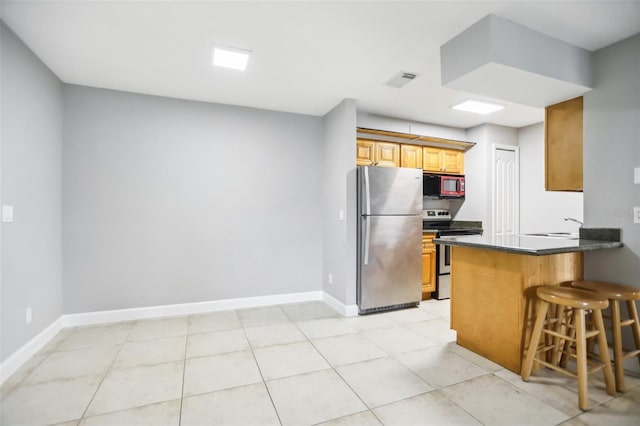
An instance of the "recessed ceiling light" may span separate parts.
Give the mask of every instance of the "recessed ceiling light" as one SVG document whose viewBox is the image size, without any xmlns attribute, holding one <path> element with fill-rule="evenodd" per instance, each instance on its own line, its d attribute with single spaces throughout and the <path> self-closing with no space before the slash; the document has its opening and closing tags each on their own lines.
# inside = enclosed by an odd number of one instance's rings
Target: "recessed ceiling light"
<svg viewBox="0 0 640 426">
<path fill-rule="evenodd" d="M 470 112 L 481 114 L 488 114 L 500 110 L 504 109 L 504 105 L 478 101 L 468 100 L 456 105 L 450 107 L 453 109 Z"/>
<path fill-rule="evenodd" d="M 213 65 L 216 66 L 225 67 L 243 71 L 245 70 L 251 53 L 251 51 L 228 47 L 213 47 Z"/>
</svg>

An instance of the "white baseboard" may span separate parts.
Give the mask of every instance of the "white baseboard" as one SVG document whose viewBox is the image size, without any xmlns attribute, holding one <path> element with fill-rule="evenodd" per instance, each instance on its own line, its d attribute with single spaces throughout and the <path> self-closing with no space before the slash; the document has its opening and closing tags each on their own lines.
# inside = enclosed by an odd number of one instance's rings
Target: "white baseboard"
<svg viewBox="0 0 640 426">
<path fill-rule="evenodd" d="M 63 327 L 63 321 L 61 316 L 46 328 L 34 337 L 0 364 L 0 384 L 1 384 L 20 368 L 23 364 L 49 342 L 52 338 L 56 336 Z"/>
<path fill-rule="evenodd" d="M 325 292 L 323 292 L 322 300 L 342 315 L 346 317 L 357 316 L 358 314 L 358 310 L 357 305 L 345 305 L 341 302 L 329 294 Z"/>
<path fill-rule="evenodd" d="M 202 302 L 135 308 L 62 315 L 64 327 L 73 327 L 115 322 L 171 316 L 178 316 L 228 310 L 249 308 L 291 303 L 322 300 L 322 291 L 312 291 L 308 292 L 230 299 Z"/>
<path fill-rule="evenodd" d="M 86 326 L 107 323 L 170 316 L 176 316 L 248 308 L 313 301 L 324 301 L 338 312 L 344 316 L 357 316 L 357 305 L 345 305 L 330 295 L 322 291 L 305 292 L 211 301 L 135 308 L 62 315 L 49 326 L 0 364 L 0 385 L 32 356 L 37 352 L 61 330 L 68 327 Z"/>
</svg>

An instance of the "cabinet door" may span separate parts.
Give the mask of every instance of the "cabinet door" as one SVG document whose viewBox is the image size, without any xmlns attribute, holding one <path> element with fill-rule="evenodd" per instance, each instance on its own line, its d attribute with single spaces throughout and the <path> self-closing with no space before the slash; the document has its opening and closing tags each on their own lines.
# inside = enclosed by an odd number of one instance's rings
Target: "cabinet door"
<svg viewBox="0 0 640 426">
<path fill-rule="evenodd" d="M 399 145 L 395 143 L 379 142 L 375 142 L 375 160 L 374 165 L 385 167 L 400 167 L 400 152 Z"/>
<path fill-rule="evenodd" d="M 401 158 L 401 167 L 414 168 L 423 169 L 423 162 L 422 158 L 423 150 L 423 146 L 409 145 L 402 144 L 401 147 L 400 160 Z"/>
<path fill-rule="evenodd" d="M 427 147 L 423 147 L 423 170 L 425 171 L 434 172 L 438 173 L 442 171 L 441 160 L 441 149 L 437 148 Z"/>
<path fill-rule="evenodd" d="M 376 143 L 373 141 L 361 139 L 357 139 L 356 150 L 356 165 L 372 166 L 375 162 L 375 152 L 374 148 Z"/>
<path fill-rule="evenodd" d="M 431 239 L 436 238 L 434 233 L 425 233 L 422 238 L 422 286 L 423 300 L 431 298 L 430 293 L 435 291 L 436 267 L 436 261 L 435 246 Z"/>
<path fill-rule="evenodd" d="M 442 149 L 441 154 L 442 168 L 445 173 L 456 174 L 464 174 L 464 155 L 462 151 L 446 149 Z"/>
<path fill-rule="evenodd" d="M 545 188 L 548 191 L 583 191 L 583 98 L 579 97 L 568 101 L 546 107 L 545 114 Z"/>
<path fill-rule="evenodd" d="M 424 298 L 424 293 L 430 293 L 435 291 L 435 251 L 430 251 L 422 254 L 422 286 L 423 300 Z"/>
</svg>

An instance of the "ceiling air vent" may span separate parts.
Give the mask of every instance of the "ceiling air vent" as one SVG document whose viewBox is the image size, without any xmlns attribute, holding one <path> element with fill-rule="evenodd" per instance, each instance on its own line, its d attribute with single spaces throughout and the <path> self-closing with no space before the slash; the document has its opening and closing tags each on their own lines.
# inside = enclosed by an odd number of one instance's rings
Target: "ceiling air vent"
<svg viewBox="0 0 640 426">
<path fill-rule="evenodd" d="M 417 74 L 413 73 L 405 72 L 401 71 L 386 83 L 387 86 L 396 88 L 400 88 L 402 87 L 417 77 Z"/>
</svg>

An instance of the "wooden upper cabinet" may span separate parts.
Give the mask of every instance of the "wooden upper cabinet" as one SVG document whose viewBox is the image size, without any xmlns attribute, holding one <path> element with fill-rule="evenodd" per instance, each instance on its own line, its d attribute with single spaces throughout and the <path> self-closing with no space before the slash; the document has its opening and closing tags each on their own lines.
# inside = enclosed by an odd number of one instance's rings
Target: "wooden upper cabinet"
<svg viewBox="0 0 640 426">
<path fill-rule="evenodd" d="M 370 140 L 362 139 L 357 139 L 356 150 L 356 164 L 359 166 L 363 165 L 368 166 L 375 164 L 375 152 L 374 148 L 375 146 L 375 142 Z"/>
<path fill-rule="evenodd" d="M 550 191 L 583 191 L 583 98 L 579 97 L 564 102 L 549 106 L 545 108 L 545 190 Z"/>
<path fill-rule="evenodd" d="M 464 174 L 464 151 L 455 149 L 390 142 L 361 138 L 357 138 L 356 145 L 356 165 L 362 166 L 402 167 L 422 169 L 426 172 L 445 174 Z"/>
<path fill-rule="evenodd" d="M 431 172 L 440 173 L 441 171 L 441 157 L 440 153 L 441 149 L 428 147 L 423 147 L 423 170 Z"/>
<path fill-rule="evenodd" d="M 457 150 L 442 149 L 442 160 L 443 170 L 445 173 L 456 174 L 464 174 L 464 152 Z"/>
<path fill-rule="evenodd" d="M 356 165 L 392 167 L 400 167 L 400 148 L 399 144 L 386 142 L 381 142 L 364 139 L 357 139 L 356 148 Z"/>
<path fill-rule="evenodd" d="M 428 147 L 423 147 L 423 170 L 426 172 L 440 173 L 457 174 L 464 174 L 464 154 L 462 151 L 449 149 Z"/>
<path fill-rule="evenodd" d="M 423 148 L 422 146 L 402 144 L 400 148 L 400 167 L 423 169 Z"/>
<path fill-rule="evenodd" d="M 400 149 L 399 145 L 395 143 L 381 142 L 375 142 L 375 161 L 374 165 L 385 167 L 400 167 Z"/>
</svg>

